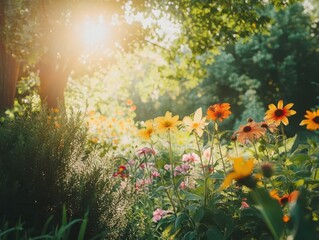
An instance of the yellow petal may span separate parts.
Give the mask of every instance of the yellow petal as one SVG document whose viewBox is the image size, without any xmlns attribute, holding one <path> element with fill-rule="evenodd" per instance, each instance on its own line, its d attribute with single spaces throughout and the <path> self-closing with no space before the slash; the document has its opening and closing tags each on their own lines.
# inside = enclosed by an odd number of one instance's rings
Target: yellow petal
<svg viewBox="0 0 319 240">
<path fill-rule="evenodd" d="M 279 100 L 277 105 L 278 109 L 283 109 L 283 100 Z"/>
<path fill-rule="evenodd" d="M 237 174 L 234 172 L 232 172 L 228 174 L 225 178 L 221 186 L 220 185 L 221 190 L 225 189 L 226 188 L 230 185 L 231 185 L 232 181 L 235 179 L 236 179 Z"/>
<path fill-rule="evenodd" d="M 268 107 L 270 110 L 275 110 L 278 108 L 273 104 L 269 104 Z M 268 109 L 267 113 L 269 111 Z"/>
<path fill-rule="evenodd" d="M 281 121 L 286 127 L 289 123 L 288 118 L 287 117 L 283 117 L 281 120 Z"/>
<path fill-rule="evenodd" d="M 290 103 L 285 106 L 286 109 L 290 109 L 294 104 L 292 103 Z"/>
<path fill-rule="evenodd" d="M 292 116 L 290 115 L 295 115 L 296 113 L 296 111 L 294 110 L 289 110 L 289 115 Z"/>
</svg>

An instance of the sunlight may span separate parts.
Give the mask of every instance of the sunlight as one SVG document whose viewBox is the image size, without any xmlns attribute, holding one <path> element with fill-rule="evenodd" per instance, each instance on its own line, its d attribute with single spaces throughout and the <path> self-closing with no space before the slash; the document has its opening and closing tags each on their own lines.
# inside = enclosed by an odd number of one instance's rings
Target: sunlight
<svg viewBox="0 0 319 240">
<path fill-rule="evenodd" d="M 80 39 L 82 40 L 83 44 L 87 47 L 99 46 L 104 44 L 107 39 L 107 35 L 109 34 L 108 27 L 103 16 L 99 15 L 97 19 L 93 19 L 89 17 L 88 17 L 84 20 L 79 28 Z"/>
</svg>

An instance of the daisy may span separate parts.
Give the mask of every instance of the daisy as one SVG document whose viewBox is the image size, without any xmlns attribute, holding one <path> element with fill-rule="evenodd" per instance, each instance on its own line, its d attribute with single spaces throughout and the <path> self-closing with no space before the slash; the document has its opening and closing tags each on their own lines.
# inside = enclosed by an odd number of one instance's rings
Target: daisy
<svg viewBox="0 0 319 240">
<path fill-rule="evenodd" d="M 159 117 L 155 118 L 156 127 L 159 133 L 160 132 L 165 132 L 170 130 L 173 131 L 177 131 L 177 126 L 181 124 L 183 122 L 179 121 L 178 122 L 179 117 L 178 115 L 174 116 L 172 116 L 172 113 L 167 111 L 164 117 Z"/>
<path fill-rule="evenodd" d="M 297 113 L 296 112 L 296 111 L 289 109 L 295 104 L 291 103 L 290 103 L 285 106 L 283 106 L 283 100 L 279 100 L 277 106 L 277 107 L 273 104 L 269 104 L 268 106 L 269 110 L 266 111 L 265 120 L 268 124 L 274 123 L 277 126 L 279 126 L 281 122 L 282 123 L 287 126 L 289 122 L 287 117 L 291 116 Z"/>
<path fill-rule="evenodd" d="M 230 108 L 230 104 L 228 103 L 222 103 L 220 104 L 215 104 L 210 106 L 207 110 L 207 119 L 210 119 L 215 121 L 218 120 L 221 122 L 225 119 L 228 118 L 231 113 Z"/>
<path fill-rule="evenodd" d="M 310 111 L 306 111 L 306 115 L 304 117 L 307 119 L 302 120 L 300 124 L 301 126 L 304 125 L 308 125 L 305 127 L 309 130 L 318 130 L 319 128 L 319 109 L 316 109 L 318 110 L 312 112 Z"/>
<path fill-rule="evenodd" d="M 203 132 L 204 127 L 209 123 L 204 122 L 206 121 L 206 117 L 202 117 L 202 108 L 198 108 L 194 114 L 194 120 L 193 120 L 188 116 L 184 117 L 183 121 L 186 127 L 189 132 L 193 132 L 197 133 L 200 138 L 202 136 L 204 131 Z"/>
<path fill-rule="evenodd" d="M 253 142 L 253 141 L 258 139 L 264 135 L 266 131 L 266 129 L 260 126 L 261 125 L 253 121 L 251 122 L 250 122 L 245 125 L 240 126 L 238 130 L 234 133 L 234 135 L 240 143 L 245 144 Z"/>
</svg>

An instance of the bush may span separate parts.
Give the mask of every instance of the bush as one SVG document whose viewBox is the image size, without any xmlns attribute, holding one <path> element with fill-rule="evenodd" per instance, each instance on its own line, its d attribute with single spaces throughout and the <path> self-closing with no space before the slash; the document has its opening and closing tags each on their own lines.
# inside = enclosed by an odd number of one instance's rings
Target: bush
<svg viewBox="0 0 319 240">
<path fill-rule="evenodd" d="M 63 110 L 43 108 L 40 112 L 25 111 L 16 115 L 14 119 L 6 118 L 0 125 L 0 169 L 1 173 L 0 180 L 0 214 L 5 217 L 9 226 L 15 226 L 19 221 L 24 223 L 24 229 L 35 235 L 39 234 L 47 219 L 52 218 L 47 229 L 54 229 L 58 224 L 61 218 L 62 209 L 65 204 L 70 221 L 83 218 L 88 213 L 88 218 L 86 238 L 90 238 L 94 236 L 115 236 L 126 223 L 126 218 L 122 216 L 125 209 L 117 209 L 117 204 L 127 205 L 132 203 L 132 199 L 122 197 L 124 193 L 114 188 L 117 180 L 112 178 L 112 170 L 109 162 L 87 148 L 87 131 L 81 115 L 73 112 L 67 113 Z M 76 224 L 69 235 L 75 237 L 78 233 L 80 224 Z"/>
</svg>

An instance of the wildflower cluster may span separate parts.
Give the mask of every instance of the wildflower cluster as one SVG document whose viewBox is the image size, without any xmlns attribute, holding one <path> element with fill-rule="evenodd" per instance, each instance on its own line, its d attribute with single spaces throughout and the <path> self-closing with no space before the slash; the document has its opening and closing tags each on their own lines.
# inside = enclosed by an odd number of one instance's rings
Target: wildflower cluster
<svg viewBox="0 0 319 240">
<path fill-rule="evenodd" d="M 284 133 L 284 126 L 289 125 L 289 118 L 296 114 L 291 103 L 285 105 L 281 99 L 277 104 L 270 104 L 264 118 L 259 122 L 250 119 L 234 131 L 221 131 L 223 122 L 227 120 L 232 113 L 230 103 L 219 103 L 209 106 L 204 117 L 201 107 L 195 113 L 182 119 L 168 111 L 162 116 L 146 121 L 143 128 L 139 130 L 138 135 L 144 140 L 146 145 L 135 151 L 135 155 L 128 160 L 121 159 L 121 164 L 126 161 L 125 169 L 128 169 L 128 177 L 123 180 L 134 187 L 134 194 L 140 195 L 143 200 L 143 206 L 150 206 L 150 218 L 161 236 L 177 239 L 206 239 L 214 236 L 221 239 L 235 235 L 255 238 L 261 234 L 277 239 L 281 237 L 296 236 L 305 232 L 298 224 L 302 223 L 311 226 L 318 223 L 319 211 L 310 212 L 306 210 L 311 199 L 305 200 L 319 184 L 317 174 L 319 170 L 318 154 L 319 150 L 316 144 L 310 141 L 308 147 L 302 147 L 292 148 L 297 137 L 287 138 Z M 313 112 L 307 111 L 304 119 L 299 124 L 310 130 L 318 130 L 319 110 Z M 184 147 L 179 144 L 176 135 L 181 132 L 186 132 L 189 139 L 193 139 L 192 144 Z M 318 234 L 313 227 L 307 230 L 309 236 L 314 236 Z M 256 222 L 260 225 L 256 233 Z M 250 214 L 248 220 L 245 214 Z"/>
</svg>

